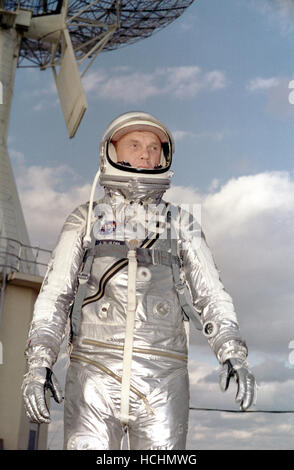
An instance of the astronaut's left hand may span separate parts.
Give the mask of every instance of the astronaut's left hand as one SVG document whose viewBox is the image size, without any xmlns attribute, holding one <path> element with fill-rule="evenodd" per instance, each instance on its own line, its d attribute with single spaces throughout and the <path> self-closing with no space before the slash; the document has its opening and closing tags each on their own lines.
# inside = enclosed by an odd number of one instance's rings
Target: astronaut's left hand
<svg viewBox="0 0 294 470">
<path fill-rule="evenodd" d="M 233 376 L 237 384 L 237 393 L 235 398 L 236 402 L 240 404 L 240 409 L 245 412 L 253 403 L 255 399 L 256 389 L 256 384 L 255 379 L 252 373 L 248 368 L 247 363 L 239 359 L 232 359 L 234 358 L 228 360 L 223 364 L 223 368 L 220 373 L 219 378 L 219 384 L 222 391 L 226 391 L 229 386 L 230 380 Z"/>
</svg>

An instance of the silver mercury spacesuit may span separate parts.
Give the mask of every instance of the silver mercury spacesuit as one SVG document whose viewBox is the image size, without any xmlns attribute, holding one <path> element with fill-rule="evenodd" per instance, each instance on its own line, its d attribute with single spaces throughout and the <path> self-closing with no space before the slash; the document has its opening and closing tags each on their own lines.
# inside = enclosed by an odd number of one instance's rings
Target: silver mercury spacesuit
<svg viewBox="0 0 294 470">
<path fill-rule="evenodd" d="M 64 414 L 64 449 L 119 449 L 124 431 L 128 431 L 130 449 L 185 449 L 188 421 L 189 399 L 189 385 L 187 367 L 187 340 L 184 324 L 188 311 L 190 320 L 203 326 L 202 330 L 223 369 L 220 375 L 221 390 L 227 389 L 231 376 L 238 382 L 237 401 L 244 411 L 253 403 L 255 391 L 255 380 L 246 363 L 247 348 L 240 336 L 238 323 L 230 295 L 225 291 L 206 241 L 196 220 L 180 208 L 162 200 L 162 196 L 169 186 L 172 173 L 170 169 L 174 145 L 173 139 L 167 128 L 155 118 L 147 113 L 131 112 L 120 116 L 110 123 L 102 139 L 100 150 L 100 169 L 94 181 L 90 202 L 77 208 L 66 221 L 53 254 L 36 304 L 29 332 L 26 353 L 28 368 L 22 387 L 26 411 L 32 421 L 48 423 L 50 418 L 44 397 L 45 388 L 50 388 L 56 401 L 61 402 L 62 394 L 52 368 L 57 359 L 69 317 L 71 317 L 72 337 L 71 359 L 66 378 Z M 153 132 L 160 140 L 162 147 L 160 164 L 152 169 L 136 168 L 117 160 L 114 142 L 133 130 Z M 105 191 L 104 197 L 93 204 L 93 194 L 98 178 Z M 190 309 L 185 312 L 182 305 L 190 303 Z"/>
</svg>

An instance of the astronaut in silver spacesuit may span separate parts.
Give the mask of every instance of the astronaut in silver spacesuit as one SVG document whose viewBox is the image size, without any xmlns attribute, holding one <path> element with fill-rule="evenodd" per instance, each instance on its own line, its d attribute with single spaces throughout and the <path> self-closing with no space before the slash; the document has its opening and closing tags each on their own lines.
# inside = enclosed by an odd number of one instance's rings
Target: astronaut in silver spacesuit
<svg viewBox="0 0 294 470">
<path fill-rule="evenodd" d="M 26 411 L 30 420 L 40 423 L 50 423 L 50 416 L 45 399 L 45 389 L 50 389 L 57 403 L 62 401 L 62 392 L 52 369 L 57 359 L 68 321 L 71 326 L 71 343 L 70 362 L 66 375 L 64 414 L 64 449 L 120 449 L 123 435 L 127 432 L 130 449 L 185 449 L 189 408 L 189 384 L 187 368 L 187 338 L 184 321 L 189 319 L 203 333 L 221 365 L 220 386 L 222 390 L 227 390 L 231 377 L 237 382 L 236 400 L 244 411 L 252 405 L 255 395 L 255 380 L 246 361 L 248 350 L 240 335 L 238 322 L 231 297 L 225 290 L 198 222 L 191 213 L 162 199 L 163 194 L 170 186 L 172 156 L 174 151 L 173 137 L 167 128 L 153 116 L 142 112 L 130 112 L 122 115 L 111 122 L 102 138 L 99 169 L 94 181 L 89 202 L 78 207 L 66 220 L 50 262 L 35 307 L 26 350 L 28 368 L 22 387 Z M 98 181 L 104 189 L 104 196 L 98 201 L 93 201 L 95 188 Z"/>
</svg>

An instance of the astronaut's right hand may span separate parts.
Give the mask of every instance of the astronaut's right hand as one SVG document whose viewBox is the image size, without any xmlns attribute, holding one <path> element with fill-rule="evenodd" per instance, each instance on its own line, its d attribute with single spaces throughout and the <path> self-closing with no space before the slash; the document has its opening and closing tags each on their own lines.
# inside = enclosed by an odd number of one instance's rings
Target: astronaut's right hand
<svg viewBox="0 0 294 470">
<path fill-rule="evenodd" d="M 26 413 L 30 421 L 38 423 L 43 423 L 50 424 L 50 414 L 46 402 L 45 393 L 48 388 L 52 393 L 53 398 L 57 403 L 61 403 L 63 399 L 61 388 L 55 375 L 49 368 L 43 367 L 30 368 L 29 372 L 25 374 L 22 386 L 22 391 Z"/>
</svg>

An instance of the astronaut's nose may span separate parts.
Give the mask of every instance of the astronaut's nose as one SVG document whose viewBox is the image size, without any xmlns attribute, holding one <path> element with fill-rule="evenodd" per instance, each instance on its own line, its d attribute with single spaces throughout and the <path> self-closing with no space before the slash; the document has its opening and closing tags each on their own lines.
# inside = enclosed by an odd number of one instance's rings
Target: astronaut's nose
<svg viewBox="0 0 294 470">
<path fill-rule="evenodd" d="M 142 160 L 148 160 L 149 158 L 149 153 L 147 149 L 146 150 L 142 150 L 140 157 Z"/>
</svg>

